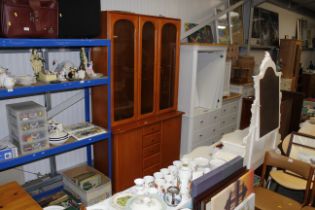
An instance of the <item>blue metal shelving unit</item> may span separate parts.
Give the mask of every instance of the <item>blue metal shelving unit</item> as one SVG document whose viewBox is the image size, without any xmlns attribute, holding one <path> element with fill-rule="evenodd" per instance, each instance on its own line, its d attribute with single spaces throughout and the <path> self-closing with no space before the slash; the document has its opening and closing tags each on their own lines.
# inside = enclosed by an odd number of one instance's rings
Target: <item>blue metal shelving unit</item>
<svg viewBox="0 0 315 210">
<path fill-rule="evenodd" d="M 110 98 L 110 51 L 111 45 L 110 40 L 100 39 L 18 39 L 0 38 L 0 49 L 13 48 L 30 48 L 34 47 L 56 48 L 79 47 L 107 47 L 107 62 L 107 70 L 108 74 L 106 77 L 102 78 L 80 81 L 75 81 L 50 84 L 38 84 L 27 87 L 17 87 L 12 90 L 0 89 L 0 100 L 17 97 L 40 94 L 77 89 L 85 89 L 85 115 L 86 121 L 90 121 L 90 107 L 89 90 L 91 87 L 105 85 L 107 86 L 107 90 L 108 98 Z M 0 171 L 2 171 L 21 165 L 45 158 L 83 147 L 87 147 L 87 156 L 88 164 L 92 165 L 91 145 L 97 142 L 107 140 L 108 142 L 108 157 L 109 163 L 108 165 L 109 177 L 112 177 L 112 170 L 111 131 L 110 116 L 111 104 L 109 99 L 108 101 L 107 107 L 108 115 L 108 124 L 107 133 L 99 135 L 93 137 L 54 147 L 49 148 L 49 149 L 22 156 L 12 159 L 0 162 Z"/>
</svg>

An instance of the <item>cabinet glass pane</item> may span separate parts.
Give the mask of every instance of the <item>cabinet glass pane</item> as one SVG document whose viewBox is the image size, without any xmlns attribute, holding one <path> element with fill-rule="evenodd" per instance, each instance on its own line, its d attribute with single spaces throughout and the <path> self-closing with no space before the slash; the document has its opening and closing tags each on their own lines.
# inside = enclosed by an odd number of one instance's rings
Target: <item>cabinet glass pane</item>
<svg viewBox="0 0 315 210">
<path fill-rule="evenodd" d="M 114 98 L 114 121 L 130 118 L 134 116 L 134 70 L 134 31 L 135 29 L 133 23 L 127 20 L 120 20 L 115 23 L 114 27 L 113 48 L 113 68 L 114 80 L 113 84 Z"/>
<path fill-rule="evenodd" d="M 174 102 L 174 92 L 176 65 L 176 39 L 177 29 L 174 24 L 165 24 L 162 29 L 161 45 L 161 49 L 160 84 L 160 110 L 165 109 L 173 106 Z"/>
<path fill-rule="evenodd" d="M 155 33 L 154 35 L 155 30 L 154 26 L 152 22 L 147 22 L 143 25 L 142 34 L 142 50 L 141 83 L 141 114 L 145 114 L 153 112 L 153 108 L 154 88 L 154 64 L 155 56 L 154 51 L 155 37 Z"/>
</svg>

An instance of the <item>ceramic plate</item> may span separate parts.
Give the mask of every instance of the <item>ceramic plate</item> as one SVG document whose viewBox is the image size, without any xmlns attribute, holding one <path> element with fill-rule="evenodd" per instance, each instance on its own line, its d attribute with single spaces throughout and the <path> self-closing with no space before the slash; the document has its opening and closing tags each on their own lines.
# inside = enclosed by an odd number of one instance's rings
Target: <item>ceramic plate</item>
<svg viewBox="0 0 315 210">
<path fill-rule="evenodd" d="M 149 195 L 138 195 L 128 201 L 125 210 L 137 210 L 141 209 L 150 210 L 166 210 L 167 208 L 166 204 L 157 196 Z"/>
<path fill-rule="evenodd" d="M 202 167 L 209 167 L 209 160 L 206 158 L 202 157 L 198 157 L 194 159 L 195 162 L 197 166 Z"/>
<path fill-rule="evenodd" d="M 111 204 L 113 208 L 120 209 L 124 209 L 126 206 L 128 201 L 134 197 L 134 194 L 128 193 L 119 193 L 115 194 L 112 198 L 112 200 Z"/>
<path fill-rule="evenodd" d="M 52 206 L 49 206 L 44 208 L 44 210 L 64 210 L 65 208 L 61 206 L 57 206 L 56 205 Z"/>
</svg>

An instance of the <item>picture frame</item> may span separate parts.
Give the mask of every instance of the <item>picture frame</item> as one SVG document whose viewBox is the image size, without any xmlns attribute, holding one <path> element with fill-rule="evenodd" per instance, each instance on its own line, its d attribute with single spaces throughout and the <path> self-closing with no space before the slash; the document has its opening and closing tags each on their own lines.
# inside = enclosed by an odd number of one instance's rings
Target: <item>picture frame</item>
<svg viewBox="0 0 315 210">
<path fill-rule="evenodd" d="M 295 159 L 307 162 L 313 164 L 315 164 L 315 136 L 310 135 L 302 133 L 294 132 L 292 132 L 288 148 L 287 156 L 293 159 Z"/>
<path fill-rule="evenodd" d="M 234 210 L 255 210 L 255 194 L 253 193 L 247 197 L 242 203 L 237 206 Z"/>
<path fill-rule="evenodd" d="M 278 47 L 279 45 L 279 17 L 278 13 L 261 8 L 255 6 L 254 11 L 252 29 L 252 35 L 251 37 L 253 42 L 254 47 L 269 47 L 273 46 Z"/>
<path fill-rule="evenodd" d="M 193 199 L 194 206 L 193 206 L 195 210 L 223 209 L 231 210 L 238 206 L 252 194 L 253 194 L 253 187 L 254 175 L 252 170 L 249 171 L 244 168 L 242 168 L 225 179 L 221 182 L 217 183 L 217 185 L 208 189 L 207 191 L 200 195 L 199 195 Z"/>
<path fill-rule="evenodd" d="M 207 25 L 192 34 L 191 35 L 187 37 L 189 43 L 212 43 L 214 42 L 213 33 L 210 25 Z M 185 26 L 185 31 L 187 31 L 197 25 L 198 24 L 192 23 L 185 23 L 184 28 Z"/>
</svg>

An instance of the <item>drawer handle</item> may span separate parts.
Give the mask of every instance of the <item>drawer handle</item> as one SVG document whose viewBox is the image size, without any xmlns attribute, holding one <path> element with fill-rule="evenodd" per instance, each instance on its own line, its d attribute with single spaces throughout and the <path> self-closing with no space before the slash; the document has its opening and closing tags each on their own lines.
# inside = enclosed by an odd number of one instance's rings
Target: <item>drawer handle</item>
<svg viewBox="0 0 315 210">
<path fill-rule="evenodd" d="M 200 123 L 204 123 L 204 120 L 201 120 Z"/>
<path fill-rule="evenodd" d="M 225 121 L 221 122 L 224 124 L 225 124 Z"/>
<path fill-rule="evenodd" d="M 215 130 L 217 129 L 213 129 L 213 132 L 217 131 Z"/>
<path fill-rule="evenodd" d="M 217 119 L 217 116 L 215 116 L 214 119 Z"/>
<path fill-rule="evenodd" d="M 203 137 L 203 135 L 201 134 L 198 136 Z"/>
</svg>

